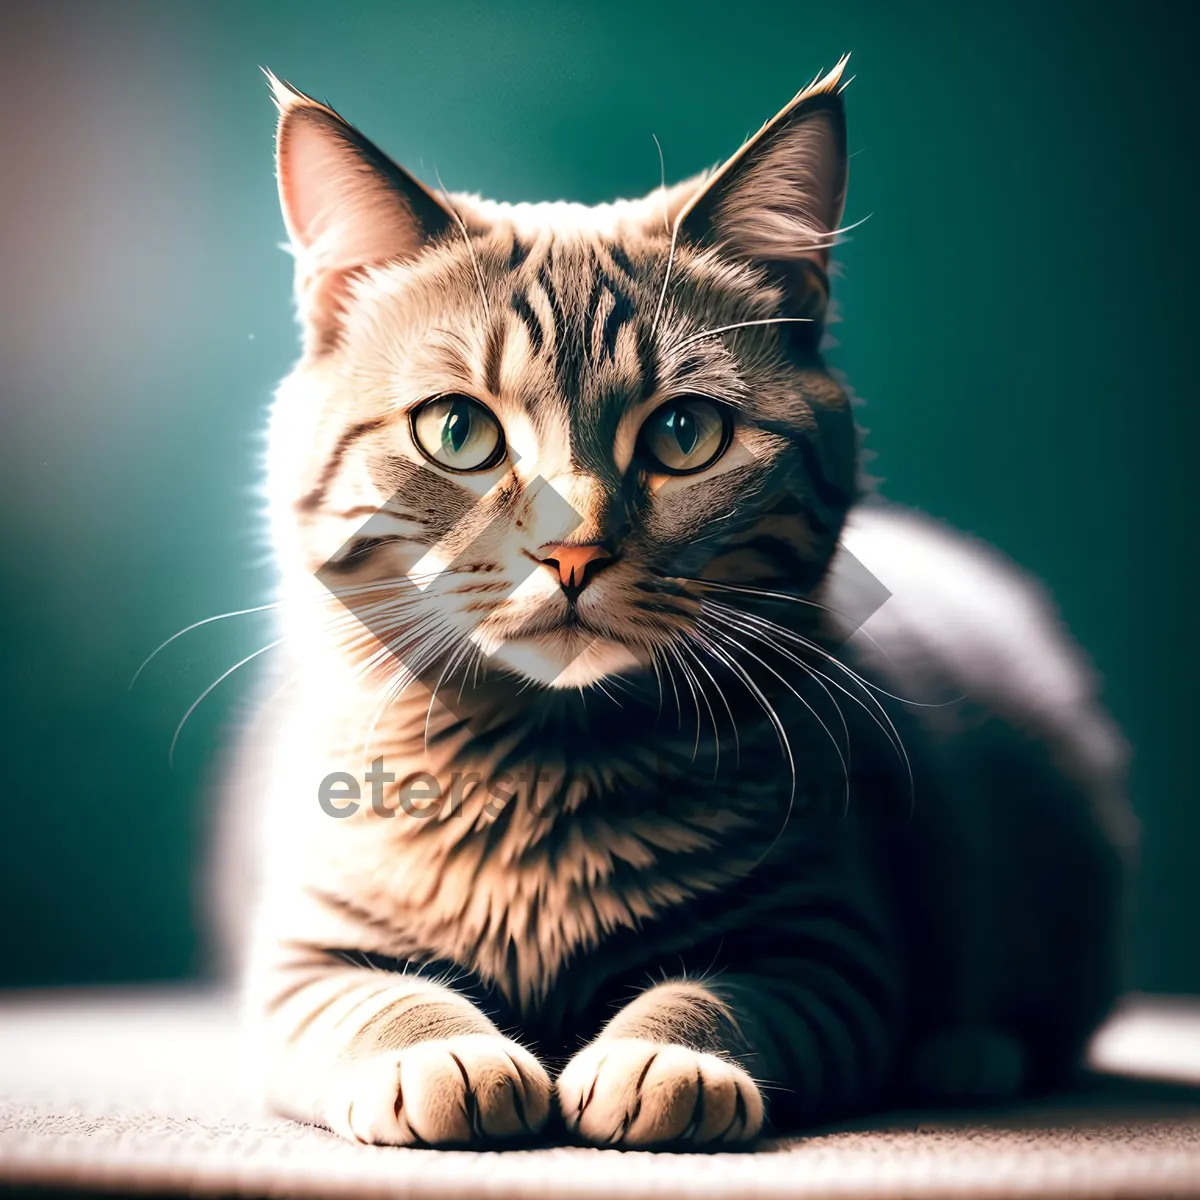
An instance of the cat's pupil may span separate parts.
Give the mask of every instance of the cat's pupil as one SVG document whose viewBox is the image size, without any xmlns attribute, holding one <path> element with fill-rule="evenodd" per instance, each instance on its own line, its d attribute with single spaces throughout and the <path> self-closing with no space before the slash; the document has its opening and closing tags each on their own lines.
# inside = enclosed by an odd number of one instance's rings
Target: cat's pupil
<svg viewBox="0 0 1200 1200">
<path fill-rule="evenodd" d="M 442 432 L 443 447 L 452 453 L 458 453 L 466 442 L 470 432 L 471 422 L 470 405 L 458 400 L 447 415 Z"/>
<path fill-rule="evenodd" d="M 697 443 L 699 434 L 697 423 L 692 415 L 685 410 L 675 409 L 667 419 L 667 424 L 674 435 L 681 452 L 686 456 L 691 454 Z"/>
</svg>

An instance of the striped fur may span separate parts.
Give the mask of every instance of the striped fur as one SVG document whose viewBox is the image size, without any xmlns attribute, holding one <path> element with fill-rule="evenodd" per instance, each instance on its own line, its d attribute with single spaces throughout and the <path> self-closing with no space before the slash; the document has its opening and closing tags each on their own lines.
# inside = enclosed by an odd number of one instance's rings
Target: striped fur
<svg viewBox="0 0 1200 1200">
<path fill-rule="evenodd" d="M 280 195 L 294 251 L 305 355 L 280 389 L 271 420 L 268 488 L 291 666 L 288 683 L 265 705 L 237 802 L 257 818 L 261 875 L 247 978 L 272 1102 L 283 1111 L 368 1142 L 450 1144 L 534 1136 L 557 1109 L 566 1131 L 602 1145 L 726 1144 L 881 1102 L 909 1084 L 955 1094 L 1009 1090 L 1066 1066 L 1113 990 L 1123 840 L 1119 744 L 1094 706 L 1075 656 L 1024 584 L 950 539 L 861 505 L 850 403 L 816 350 L 846 179 L 839 67 L 800 95 L 713 176 L 612 206 L 506 205 L 428 191 L 325 107 L 278 82 Z M 886 566 L 889 548 L 929 543 L 989 595 L 1007 587 L 1028 607 L 1024 621 L 973 629 L 971 588 L 932 636 L 899 593 L 848 643 L 838 622 L 853 606 L 852 533 Z M 497 468 L 469 475 L 431 468 L 414 443 L 409 417 L 424 399 L 464 393 L 487 405 L 503 428 L 508 454 Z M 696 475 L 667 475 L 645 459 L 638 432 L 658 406 L 679 395 L 708 396 L 732 416 L 728 449 Z M 536 564 L 538 547 L 602 542 L 616 557 L 569 605 L 556 575 Z M 1038 820 L 1042 849 L 1072 863 L 1080 894 L 1064 901 L 1023 861 L 1021 831 Z M 1032 642 L 1047 685 L 1032 704 L 983 669 Z M 1038 898 L 1038 936 L 1004 918 Z M 913 686 L 934 703 L 921 709 L 885 701 Z M 1006 769 L 979 777 L 972 754 Z"/>
</svg>

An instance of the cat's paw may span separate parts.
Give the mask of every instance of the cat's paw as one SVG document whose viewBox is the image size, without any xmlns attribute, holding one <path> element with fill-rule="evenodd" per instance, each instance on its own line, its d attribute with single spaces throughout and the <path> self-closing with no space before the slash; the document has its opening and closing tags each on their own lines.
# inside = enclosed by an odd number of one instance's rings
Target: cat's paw
<svg viewBox="0 0 1200 1200">
<path fill-rule="evenodd" d="M 551 1083 L 542 1065 L 524 1048 L 500 1035 L 473 1034 L 417 1043 L 403 1049 L 375 1054 L 357 1062 L 344 1064 L 338 1076 L 338 1093 L 327 1107 L 331 1130 L 362 1143 L 398 1145 L 466 1145 L 528 1136 L 540 1130 L 548 1117 Z"/>
<path fill-rule="evenodd" d="M 556 1085 L 564 1121 L 571 1132 L 593 1144 L 630 1147 L 675 1143 L 698 1145 L 733 1144 L 750 1141 L 760 1133 L 763 1122 L 763 1100 L 757 1085 L 743 1069 L 729 1060 L 681 1046 L 628 1038 L 615 1038 L 591 1043 L 568 1063 Z"/>
</svg>

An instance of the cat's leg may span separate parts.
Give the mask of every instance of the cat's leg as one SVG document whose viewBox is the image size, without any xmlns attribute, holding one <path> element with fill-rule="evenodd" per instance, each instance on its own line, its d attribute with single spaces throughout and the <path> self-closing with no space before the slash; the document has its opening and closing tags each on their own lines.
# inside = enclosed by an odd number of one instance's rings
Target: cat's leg
<svg viewBox="0 0 1200 1200">
<path fill-rule="evenodd" d="M 467 998 L 430 979 L 354 966 L 315 951 L 285 956 L 260 977 L 254 990 L 264 1048 L 268 1102 L 285 1116 L 324 1126 L 354 1141 L 385 1144 L 465 1144 L 526 1136 L 540 1130 L 548 1115 L 551 1086 L 545 1070 L 527 1050 L 501 1033 Z"/>
<path fill-rule="evenodd" d="M 876 1095 L 895 1055 L 896 1027 L 839 972 L 810 964 L 766 964 L 761 972 L 721 975 L 714 982 L 676 981 L 652 986 L 621 1010 L 565 1068 L 556 1086 L 567 1129 L 590 1143 L 625 1146 L 676 1143 L 726 1145 L 751 1141 L 763 1131 L 768 1093 L 778 1125 L 820 1120 L 862 1106 Z"/>
</svg>

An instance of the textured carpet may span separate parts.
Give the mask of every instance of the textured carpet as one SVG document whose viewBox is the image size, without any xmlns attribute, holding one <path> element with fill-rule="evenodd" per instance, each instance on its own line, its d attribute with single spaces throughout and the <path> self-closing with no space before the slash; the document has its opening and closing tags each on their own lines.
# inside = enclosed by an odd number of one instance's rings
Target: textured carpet
<svg viewBox="0 0 1200 1200">
<path fill-rule="evenodd" d="M 1200 1004 L 1132 1000 L 1095 1041 L 1092 1065 L 1105 1072 L 1079 1093 L 1017 1108 L 964 1114 L 904 1114 L 765 1143 L 752 1153 L 659 1154 L 562 1148 L 483 1153 L 360 1147 L 262 1113 L 245 1081 L 247 1057 L 229 1005 L 219 997 L 157 993 L 16 996 L 0 1004 L 0 1187 L 252 1195 L 451 1197 L 750 1197 L 1137 1196 L 1200 1195 Z"/>
</svg>

